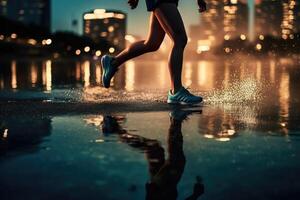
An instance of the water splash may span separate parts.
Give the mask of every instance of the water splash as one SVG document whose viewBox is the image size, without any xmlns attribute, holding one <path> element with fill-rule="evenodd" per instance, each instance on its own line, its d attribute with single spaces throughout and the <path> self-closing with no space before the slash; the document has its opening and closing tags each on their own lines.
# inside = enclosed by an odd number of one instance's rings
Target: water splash
<svg viewBox="0 0 300 200">
<path fill-rule="evenodd" d="M 215 104 L 247 104 L 251 102 L 254 103 L 260 102 L 262 97 L 262 84 L 256 80 L 251 78 L 247 78 L 247 79 L 237 81 L 229 84 L 229 86 L 220 90 L 209 92 L 208 93 L 206 98 L 206 103 Z"/>
</svg>

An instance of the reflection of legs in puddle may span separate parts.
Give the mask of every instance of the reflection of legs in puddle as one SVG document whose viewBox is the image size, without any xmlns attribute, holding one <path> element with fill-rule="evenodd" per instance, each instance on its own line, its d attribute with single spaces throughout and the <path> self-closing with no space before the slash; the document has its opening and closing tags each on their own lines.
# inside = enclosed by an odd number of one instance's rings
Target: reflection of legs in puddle
<svg viewBox="0 0 300 200">
<path fill-rule="evenodd" d="M 116 119 L 110 116 L 104 117 L 103 130 L 112 133 L 116 133 L 120 135 L 121 141 L 128 144 L 133 147 L 144 151 L 145 152 L 148 163 L 151 180 L 146 185 L 146 199 L 153 200 L 168 199 L 172 200 L 177 198 L 177 185 L 183 173 L 185 165 L 185 156 L 183 150 L 183 138 L 181 130 L 182 121 L 192 112 L 189 111 L 175 110 L 170 113 L 170 126 L 168 134 L 168 150 L 169 158 L 165 161 L 164 149 L 157 140 L 145 138 L 137 135 L 130 134 L 119 125 Z M 197 199 L 204 191 L 204 187 L 199 178 L 197 178 L 197 182 L 194 186 L 193 194 L 187 198 L 188 200 Z"/>
</svg>

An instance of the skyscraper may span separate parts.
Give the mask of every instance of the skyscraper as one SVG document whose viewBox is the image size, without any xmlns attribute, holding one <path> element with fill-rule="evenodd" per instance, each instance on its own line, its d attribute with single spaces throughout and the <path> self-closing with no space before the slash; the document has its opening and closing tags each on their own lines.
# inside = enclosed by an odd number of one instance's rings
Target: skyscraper
<svg viewBox="0 0 300 200">
<path fill-rule="evenodd" d="M 7 15 L 7 1 L 9 0 L 0 0 L 0 15 L 5 16 Z"/>
<path fill-rule="evenodd" d="M 92 38 L 95 42 L 99 42 L 102 39 L 107 40 L 113 46 L 119 49 L 125 48 L 126 22 L 127 19 L 126 14 L 120 11 L 112 10 L 99 9 L 95 9 L 95 10 L 85 13 L 83 17 L 84 22 L 83 31 L 85 36 Z"/>
<path fill-rule="evenodd" d="M 224 38 L 235 38 L 240 36 L 241 35 L 245 35 L 245 37 L 248 33 L 247 28 L 248 30 L 248 9 L 247 4 L 241 2 L 237 0 L 224 0 L 224 12 L 223 16 L 224 16 L 223 22 L 224 28 Z"/>
<path fill-rule="evenodd" d="M 225 40 L 232 39 L 240 36 L 241 35 L 247 36 L 248 30 L 248 9 L 247 4 L 241 1 L 237 0 L 210 0 L 210 8 L 200 16 L 200 24 L 190 26 L 190 32 L 191 48 L 199 53 L 207 51 L 212 47 L 216 46 L 220 44 Z"/>
<path fill-rule="evenodd" d="M 0 0 L 0 15 L 2 15 L 12 20 L 18 21 L 23 23 L 27 25 L 37 25 L 43 27 L 48 30 L 50 31 L 51 25 L 51 1 L 49 0 Z"/>
<path fill-rule="evenodd" d="M 294 37 L 294 32 L 295 34 L 297 30 L 296 23 L 296 1 L 294 0 L 283 0 L 282 4 L 283 8 L 283 18 L 282 22 L 281 27 L 282 38 L 285 39 L 291 38 L 292 40 Z M 297 6 L 299 6 L 298 4 Z"/>
<path fill-rule="evenodd" d="M 223 27 L 222 23 L 223 15 L 222 8 L 223 10 L 223 5 L 221 1 L 217 0 L 212 0 L 210 3 L 210 9 L 209 9 L 201 15 L 200 16 L 200 24 L 190 25 L 189 35 L 192 45 L 191 49 L 196 49 L 198 53 L 202 53 L 200 52 L 203 51 L 209 50 L 210 47 L 216 45 L 216 43 L 218 43 L 219 38 L 222 37 L 223 39 Z"/>
<path fill-rule="evenodd" d="M 295 7 L 296 5 L 295 10 L 295 20 L 296 32 L 299 33 L 300 33 L 300 4 L 299 0 L 298 3 L 296 0 L 296 4 Z"/>
</svg>

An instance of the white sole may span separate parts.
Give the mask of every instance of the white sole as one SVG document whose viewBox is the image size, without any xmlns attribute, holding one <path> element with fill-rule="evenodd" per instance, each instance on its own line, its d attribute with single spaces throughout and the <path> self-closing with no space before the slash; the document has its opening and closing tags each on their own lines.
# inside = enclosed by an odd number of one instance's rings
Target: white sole
<svg viewBox="0 0 300 200">
<path fill-rule="evenodd" d="M 102 73 L 102 83 L 105 88 L 110 88 L 108 87 L 110 86 L 106 87 L 104 84 L 104 75 L 106 71 L 105 62 L 105 58 L 107 57 L 103 56 L 101 59 Z"/>
<path fill-rule="evenodd" d="M 202 103 L 204 101 L 192 103 L 188 103 L 180 101 L 177 101 L 167 100 L 167 103 L 170 104 L 175 104 L 179 105 L 177 104 L 184 105 L 197 105 Z"/>
</svg>

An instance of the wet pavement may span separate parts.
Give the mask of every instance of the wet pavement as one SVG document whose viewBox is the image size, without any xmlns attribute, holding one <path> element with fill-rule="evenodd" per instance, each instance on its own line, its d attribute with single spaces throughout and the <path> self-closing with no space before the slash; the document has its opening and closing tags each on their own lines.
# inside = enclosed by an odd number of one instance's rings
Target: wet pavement
<svg viewBox="0 0 300 200">
<path fill-rule="evenodd" d="M 97 62 L 87 61 L 10 61 L 0 62 L 0 187 L 1 199 L 154 199 L 212 199 L 216 200 L 239 199 L 298 199 L 300 189 L 299 176 L 300 158 L 300 118 L 299 114 L 300 102 L 300 61 L 286 58 L 258 59 L 233 58 L 228 60 L 206 60 L 198 62 L 191 61 L 184 64 L 183 82 L 192 91 L 205 97 L 204 105 L 193 107 L 166 106 L 166 96 L 169 86 L 169 79 L 166 63 L 162 61 L 149 62 L 139 60 L 127 63 L 118 73 L 114 79 L 112 89 L 107 90 L 101 87 L 101 68 Z"/>
</svg>

